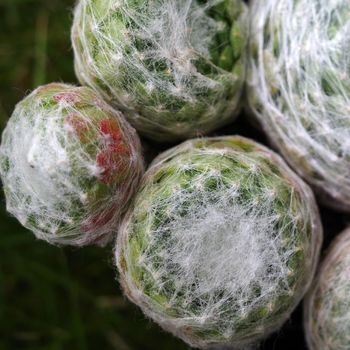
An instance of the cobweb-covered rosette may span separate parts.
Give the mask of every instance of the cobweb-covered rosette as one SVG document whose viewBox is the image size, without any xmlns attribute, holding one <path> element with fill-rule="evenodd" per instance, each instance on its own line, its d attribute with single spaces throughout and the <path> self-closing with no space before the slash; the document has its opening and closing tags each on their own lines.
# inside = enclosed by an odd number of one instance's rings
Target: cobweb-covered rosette
<svg viewBox="0 0 350 350">
<path fill-rule="evenodd" d="M 241 55 L 245 40 L 244 25 L 246 6 L 242 0 L 159 0 L 153 1 L 107 0 L 80 0 L 76 8 L 72 34 L 72 39 L 75 55 L 75 66 L 77 75 L 81 83 L 89 85 L 99 92 L 111 104 L 123 110 L 130 123 L 141 133 L 157 141 L 172 141 L 206 133 L 232 121 L 239 110 L 244 74 L 241 59 Z"/>
<path fill-rule="evenodd" d="M 6 197 L 7 209 L 27 228 L 33 231 L 38 238 L 57 244 L 66 244 L 80 246 L 93 243 L 104 244 L 108 242 L 135 188 L 143 171 L 143 162 L 141 156 L 139 139 L 134 129 L 129 126 L 120 113 L 112 109 L 105 103 L 89 88 L 58 84 L 50 84 L 38 88 L 17 105 L 2 136 L 2 143 L 0 149 L 0 171 Z"/>
<path fill-rule="evenodd" d="M 120 274 L 120 279 L 126 295 L 142 309 L 145 314 L 192 346 L 202 348 L 229 345 L 239 347 L 256 342 L 281 326 L 302 297 L 311 280 L 318 257 L 322 235 L 317 208 L 311 190 L 289 169 L 281 158 L 266 148 L 248 139 L 237 137 L 221 137 L 191 140 L 165 152 L 156 159 L 145 175 L 133 205 L 124 219 L 118 236 L 116 259 Z"/>
<path fill-rule="evenodd" d="M 341 210 L 350 211 L 350 62 L 349 58 L 350 40 L 350 2 L 345 0 L 326 1 L 316 0 L 269 0 L 265 1 L 253 0 L 251 4 L 250 19 L 250 52 L 247 60 L 248 66 L 248 94 L 250 107 L 254 112 L 273 144 L 277 146 L 289 163 L 316 189 L 325 204 Z"/>
<path fill-rule="evenodd" d="M 323 262 L 311 289 L 306 298 L 304 304 L 304 316 L 306 336 L 308 344 L 310 350 L 343 350 L 350 348 L 350 242 L 350 229 L 348 228 L 338 236 L 332 244 Z"/>
</svg>

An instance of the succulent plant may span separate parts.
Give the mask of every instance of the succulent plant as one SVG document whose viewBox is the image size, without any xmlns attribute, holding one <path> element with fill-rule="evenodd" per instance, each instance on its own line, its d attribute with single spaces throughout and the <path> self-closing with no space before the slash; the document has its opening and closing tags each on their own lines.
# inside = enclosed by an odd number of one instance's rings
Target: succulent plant
<svg viewBox="0 0 350 350">
<path fill-rule="evenodd" d="M 279 149 L 291 166 L 313 186 L 326 205 L 349 212 L 350 208 L 350 79 L 349 50 L 350 2 L 343 0 L 332 1 L 284 0 L 270 0 L 264 1 L 252 0 L 250 12 L 250 37 L 247 79 L 249 105 L 273 144 Z"/>
<path fill-rule="evenodd" d="M 310 188 L 292 172 L 280 157 L 263 146 L 245 138 L 229 136 L 191 140 L 167 151 L 156 158 L 144 176 L 134 201 L 124 219 L 119 232 L 116 250 L 116 260 L 120 275 L 121 284 L 127 297 L 141 307 L 145 314 L 192 346 L 202 348 L 210 348 L 218 346 L 243 346 L 254 343 L 280 327 L 300 300 L 311 281 L 318 258 L 322 235 L 318 211 Z"/>
<path fill-rule="evenodd" d="M 8 211 L 14 215 L 25 227 L 33 231 L 36 236 L 51 243 L 81 246 L 94 243 L 103 245 L 110 240 L 122 213 L 126 208 L 143 171 L 143 164 L 138 136 L 134 130 L 124 119 L 121 113 L 114 110 L 104 102 L 89 88 L 58 84 L 50 84 L 38 88 L 18 104 L 2 136 L 2 143 L 0 149 L 0 172 L 4 187 Z"/>
<path fill-rule="evenodd" d="M 308 344 L 310 350 L 344 350 L 350 348 L 350 280 L 349 276 L 350 266 L 350 229 L 348 228 L 335 239 L 326 255 L 315 280 L 304 302 L 304 314 L 306 337 Z"/>
<path fill-rule="evenodd" d="M 244 76 L 241 54 L 245 44 L 245 24 L 246 4 L 241 0 L 158 0 L 154 1 L 108 0 L 81 0 L 76 7 L 72 35 L 76 73 L 81 83 L 88 85 L 96 90 L 111 104 L 122 110 L 129 121 L 140 133 L 157 141 L 173 141 L 207 133 L 233 120 L 239 110 Z"/>
</svg>

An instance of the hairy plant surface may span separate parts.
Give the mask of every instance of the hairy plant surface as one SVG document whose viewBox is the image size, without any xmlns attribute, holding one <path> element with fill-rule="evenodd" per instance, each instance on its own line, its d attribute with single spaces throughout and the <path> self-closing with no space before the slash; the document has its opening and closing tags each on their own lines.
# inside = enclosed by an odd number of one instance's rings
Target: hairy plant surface
<svg viewBox="0 0 350 350">
<path fill-rule="evenodd" d="M 116 257 L 121 283 L 127 296 L 165 329 L 180 337 L 192 346 L 203 348 L 226 345 L 242 346 L 256 342 L 281 326 L 302 297 L 311 280 L 318 257 L 322 236 L 318 213 L 311 190 L 287 167 L 282 159 L 270 150 L 248 139 L 232 136 L 191 140 L 165 152 L 156 159 L 145 175 L 133 205 L 123 222 L 118 239 Z"/>
<path fill-rule="evenodd" d="M 317 191 L 326 204 L 341 210 L 350 211 L 350 117 L 349 111 L 350 97 L 350 63 L 349 58 L 350 12 L 350 3 L 344 0 L 326 1 L 317 0 L 313 1 L 279 0 L 257 1 L 251 3 L 250 30 L 251 34 L 250 51 L 248 58 L 248 88 L 249 104 L 271 140 L 279 149 L 288 161 Z"/>
<path fill-rule="evenodd" d="M 135 132 L 126 122 L 120 112 L 115 111 L 108 106 L 89 88 L 58 84 L 50 84 L 38 88 L 18 104 L 3 134 L 0 150 L 0 172 L 4 186 L 8 211 L 14 215 L 25 227 L 33 231 L 37 237 L 52 243 L 78 245 L 97 243 L 102 244 L 107 242 L 115 230 L 121 214 L 125 209 L 143 170 L 139 141 Z"/>
<path fill-rule="evenodd" d="M 77 75 L 81 83 L 89 85 L 102 94 L 107 101 L 121 109 L 134 127 L 143 134 L 158 141 L 172 141 L 206 133 L 232 121 L 239 110 L 244 74 L 241 58 L 245 35 L 244 26 L 246 7 L 242 0 L 180 0 L 133 1 L 127 0 L 81 0 L 76 8 L 72 34 L 72 39 L 75 55 L 75 66 Z"/>
<path fill-rule="evenodd" d="M 343 350 L 350 348 L 350 278 L 350 229 L 348 228 L 338 236 L 332 244 L 322 264 L 316 279 L 304 303 L 304 312 L 306 337 L 310 350 Z"/>
</svg>

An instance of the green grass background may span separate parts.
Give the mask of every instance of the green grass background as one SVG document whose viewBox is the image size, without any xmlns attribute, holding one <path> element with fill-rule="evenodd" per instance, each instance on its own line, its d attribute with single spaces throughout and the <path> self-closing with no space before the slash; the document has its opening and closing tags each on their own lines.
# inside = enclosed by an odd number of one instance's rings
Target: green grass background
<svg viewBox="0 0 350 350">
<path fill-rule="evenodd" d="M 6 213 L 4 196 L 1 190 L 0 205 L 0 350 L 24 349 L 33 350 L 56 350 L 115 349 L 119 350 L 138 349 L 186 349 L 185 345 L 162 331 L 143 316 L 141 312 L 123 297 L 117 281 L 117 274 L 113 262 L 112 246 L 105 248 L 88 247 L 83 249 L 61 248 L 51 246 L 38 240 Z M 77 83 L 74 73 L 72 51 L 69 37 L 74 0 L 0 0 L 0 129 L 2 130 L 16 103 L 30 91 L 39 85 L 54 81 Z"/>
</svg>

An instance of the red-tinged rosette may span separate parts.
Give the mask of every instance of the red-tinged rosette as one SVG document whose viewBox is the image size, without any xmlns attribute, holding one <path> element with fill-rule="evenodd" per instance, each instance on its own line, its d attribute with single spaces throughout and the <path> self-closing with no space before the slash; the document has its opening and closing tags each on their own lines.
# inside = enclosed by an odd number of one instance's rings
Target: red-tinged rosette
<svg viewBox="0 0 350 350">
<path fill-rule="evenodd" d="M 108 242 L 116 231 L 121 214 L 125 211 L 143 172 L 143 164 L 138 136 L 119 111 L 114 110 L 104 102 L 89 88 L 72 86 L 63 84 L 50 84 L 37 89 L 18 104 L 3 134 L 0 152 L 1 176 L 3 181 L 8 211 L 39 238 L 55 244 L 65 244 L 79 246 L 90 244 L 102 245 Z"/>
</svg>

